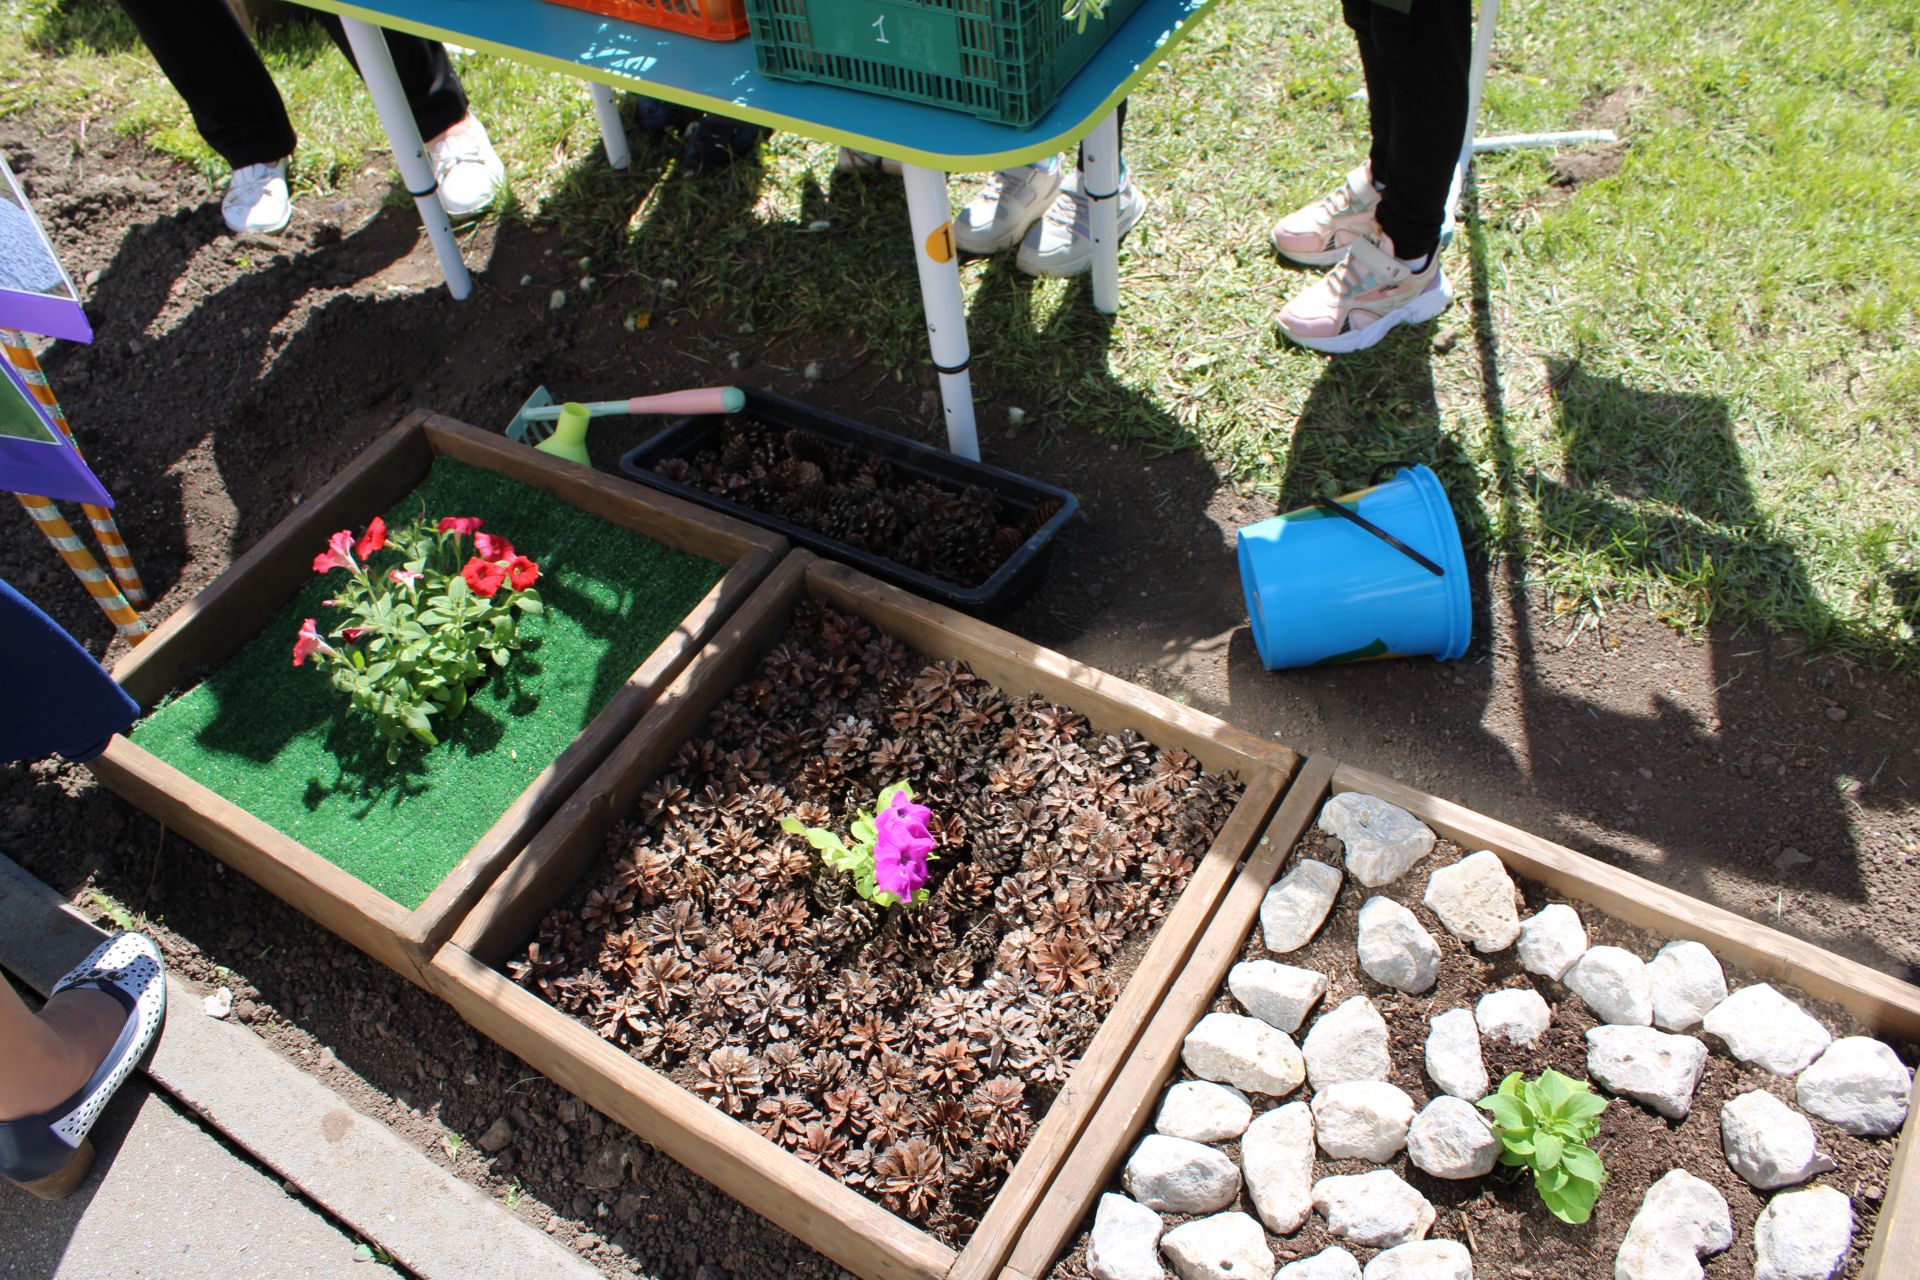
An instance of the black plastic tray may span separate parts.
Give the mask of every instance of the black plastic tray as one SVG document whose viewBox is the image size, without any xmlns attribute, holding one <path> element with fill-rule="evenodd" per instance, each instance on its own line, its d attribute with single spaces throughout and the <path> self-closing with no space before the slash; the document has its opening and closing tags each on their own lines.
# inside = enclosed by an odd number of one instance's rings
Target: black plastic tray
<svg viewBox="0 0 1920 1280">
<path fill-rule="evenodd" d="M 983 582 L 972 588 L 927 574 L 779 517 L 656 474 L 651 468 L 669 458 L 686 458 L 709 445 L 726 420 L 724 415 L 704 415 L 678 420 L 621 458 L 620 468 L 630 479 L 784 534 L 790 541 L 865 570 L 875 576 L 929 598 L 974 613 L 998 614 L 1010 608 L 1039 581 L 1055 534 L 1078 513 L 1078 499 L 1072 493 L 769 393 L 748 388 L 743 412 L 767 423 L 800 429 L 861 453 L 882 459 L 901 472 L 943 485 L 977 485 L 1017 512 L 1029 512 L 1047 500 L 1059 502 L 1060 508 Z"/>
</svg>

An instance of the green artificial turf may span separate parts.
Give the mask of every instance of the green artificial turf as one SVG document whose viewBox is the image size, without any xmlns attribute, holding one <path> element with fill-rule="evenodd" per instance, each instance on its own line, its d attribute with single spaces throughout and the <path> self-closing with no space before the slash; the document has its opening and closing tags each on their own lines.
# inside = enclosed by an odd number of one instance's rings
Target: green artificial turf
<svg viewBox="0 0 1920 1280">
<path fill-rule="evenodd" d="M 287 834 L 407 908 L 415 908 L 544 768 L 551 764 L 725 571 L 716 563 L 675 551 L 495 473 L 440 458 L 423 484 L 385 515 L 397 527 L 423 507 L 429 516 L 476 515 L 541 565 L 544 613 L 520 623 L 526 651 L 476 693 L 460 717 L 434 723 L 442 743 L 410 750 L 390 766 L 368 720 L 348 713 L 347 701 L 314 666 L 292 667 L 291 648 L 303 617 L 317 617 L 324 634 L 340 617 L 320 604 L 343 575 L 317 576 L 249 644 L 196 687 L 155 710 L 131 734 L 136 744 Z"/>
</svg>

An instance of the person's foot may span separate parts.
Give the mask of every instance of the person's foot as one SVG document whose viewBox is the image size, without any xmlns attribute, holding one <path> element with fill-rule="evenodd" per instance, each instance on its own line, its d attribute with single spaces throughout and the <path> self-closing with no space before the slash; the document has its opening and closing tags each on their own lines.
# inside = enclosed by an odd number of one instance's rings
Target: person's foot
<svg viewBox="0 0 1920 1280">
<path fill-rule="evenodd" d="M 1058 157 L 986 174 L 979 191 L 967 202 L 953 222 L 955 244 L 961 251 L 975 255 L 992 255 L 1019 244 L 1032 226 L 1044 215 L 1064 182 Z"/>
<path fill-rule="evenodd" d="M 836 156 L 835 169 L 842 172 L 882 172 L 899 177 L 903 173 L 901 161 L 855 150 L 841 145 Z"/>
<path fill-rule="evenodd" d="M 9 1079 L 0 1106 L 0 1124 L 49 1111 L 72 1097 L 111 1052 L 128 1017 L 124 1005 L 115 997 L 95 988 L 72 988 L 52 996 L 37 1016 L 49 1033 L 48 1044 L 56 1050 L 49 1056 L 55 1059 L 28 1079 Z"/>
<path fill-rule="evenodd" d="M 693 123 L 686 131 L 682 165 L 695 172 L 703 172 L 724 167 L 736 161 L 756 154 L 761 141 L 770 132 L 764 127 L 715 115 L 707 115 Z"/>
<path fill-rule="evenodd" d="M 1093 247 L 1090 225 L 1091 202 L 1082 190 L 1086 175 L 1077 169 L 1065 176 L 1044 217 L 1025 233 L 1016 261 L 1017 268 L 1030 275 L 1052 278 L 1066 278 L 1079 275 L 1092 267 Z M 1145 196 L 1131 180 L 1130 174 L 1123 164 L 1118 193 L 1117 232 L 1122 238 L 1138 223 L 1148 205 Z"/>
<path fill-rule="evenodd" d="M 230 230 L 237 234 L 269 234 L 283 230 L 290 222 L 291 204 L 286 179 L 286 160 L 282 159 L 271 163 L 251 164 L 234 170 L 222 202 L 223 219 Z"/>
<path fill-rule="evenodd" d="M 505 182 L 504 166 L 480 121 L 470 114 L 425 144 L 434 173 L 441 202 L 450 218 L 471 217 L 493 204 Z"/>
<path fill-rule="evenodd" d="M 1276 250 L 1288 260 L 1307 266 L 1330 266 L 1340 261 L 1353 241 L 1377 229 L 1377 210 L 1381 193 L 1372 181 L 1370 160 L 1348 173 L 1342 184 L 1280 220 L 1271 231 L 1270 240 Z"/>
<path fill-rule="evenodd" d="M 1452 301 L 1451 289 L 1440 267 L 1437 248 L 1419 265 L 1396 258 L 1391 239 L 1380 229 L 1352 241 L 1344 258 L 1325 276 L 1293 297 L 1279 313 L 1278 328 L 1288 339 L 1310 348 L 1332 354 L 1370 349 L 1398 325 L 1423 323 L 1440 314 Z"/>
</svg>

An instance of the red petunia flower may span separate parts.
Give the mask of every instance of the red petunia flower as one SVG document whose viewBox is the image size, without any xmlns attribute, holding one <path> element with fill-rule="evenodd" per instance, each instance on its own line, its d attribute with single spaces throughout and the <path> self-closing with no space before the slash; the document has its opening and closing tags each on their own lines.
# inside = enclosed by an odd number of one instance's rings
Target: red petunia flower
<svg viewBox="0 0 1920 1280">
<path fill-rule="evenodd" d="M 460 534 L 474 534 L 482 527 L 483 519 L 475 517 L 460 517 L 450 516 L 442 518 L 438 523 L 437 530 L 443 532 L 451 531 Z"/>
<path fill-rule="evenodd" d="M 528 589 L 536 583 L 540 575 L 539 567 L 536 562 L 522 555 L 516 555 L 505 567 L 513 588 L 517 591 Z"/>
<path fill-rule="evenodd" d="M 335 568 L 342 568 L 357 572 L 358 566 L 353 557 L 354 538 L 351 530 L 340 530 L 329 537 L 328 551 L 316 556 L 313 562 L 313 572 L 323 574 Z"/>
<path fill-rule="evenodd" d="M 344 639 L 350 643 L 357 643 L 361 637 L 369 633 L 370 628 L 352 627 L 344 628 L 341 634 Z"/>
<path fill-rule="evenodd" d="M 331 654 L 335 652 L 318 634 L 316 628 L 316 619 L 310 618 L 304 620 L 293 649 L 292 664 L 297 667 L 302 666 L 307 658 L 317 652 Z"/>
<path fill-rule="evenodd" d="M 354 547 L 355 554 L 364 561 L 387 544 L 387 527 L 382 517 L 376 516 L 370 522 L 365 533 L 356 543 Z"/>
<path fill-rule="evenodd" d="M 473 592 L 484 598 L 492 598 L 507 578 L 506 568 L 477 557 L 470 558 L 461 571 L 461 575 Z"/>
<path fill-rule="evenodd" d="M 510 541 L 506 537 L 483 533 L 474 533 L 475 547 L 481 557 L 491 562 L 505 562 L 513 559 L 516 553 Z"/>
</svg>

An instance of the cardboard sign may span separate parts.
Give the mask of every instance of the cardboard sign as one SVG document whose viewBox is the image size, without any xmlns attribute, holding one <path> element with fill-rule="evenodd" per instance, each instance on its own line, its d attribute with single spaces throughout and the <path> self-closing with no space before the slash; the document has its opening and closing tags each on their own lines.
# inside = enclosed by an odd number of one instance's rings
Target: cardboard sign
<svg viewBox="0 0 1920 1280">
<path fill-rule="evenodd" d="M 10 168 L 0 157 L 0 177 L 4 177 L 4 189 L 0 189 L 0 328 L 90 343 L 94 335 L 74 287 Z"/>
<path fill-rule="evenodd" d="M 0 490 L 111 507 L 114 502 L 80 455 L 34 397 L 16 369 L 8 362 L 0 360 L 7 382 L 0 389 Z"/>
</svg>

